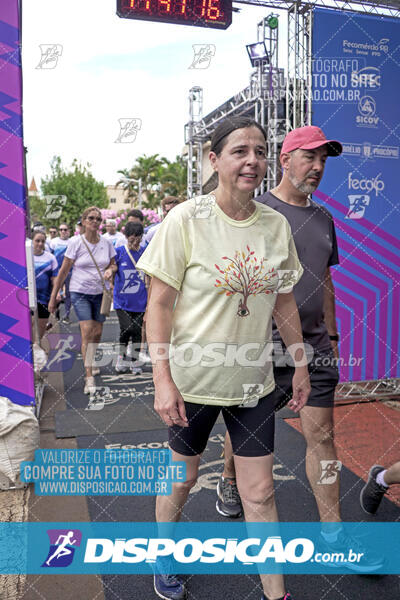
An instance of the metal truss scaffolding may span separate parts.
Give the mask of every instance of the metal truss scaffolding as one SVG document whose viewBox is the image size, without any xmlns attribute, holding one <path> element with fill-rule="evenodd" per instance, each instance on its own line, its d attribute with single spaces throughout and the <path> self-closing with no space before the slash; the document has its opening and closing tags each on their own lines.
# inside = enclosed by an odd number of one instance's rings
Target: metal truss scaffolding
<svg viewBox="0 0 400 600">
<path fill-rule="evenodd" d="M 267 24 L 268 19 L 277 15 L 272 14 L 261 21 L 257 27 L 257 41 L 265 41 L 270 62 L 260 61 L 251 74 L 249 86 L 244 89 L 206 116 L 202 116 L 202 88 L 198 87 L 191 88 L 189 94 L 189 110 L 190 120 L 185 126 L 185 142 L 187 146 L 188 172 L 188 188 L 187 193 L 189 198 L 202 193 L 203 182 L 202 161 L 202 149 L 204 144 L 209 141 L 214 131 L 221 121 L 228 117 L 239 116 L 250 116 L 268 129 L 268 154 L 269 158 L 267 175 L 258 192 L 263 193 L 266 186 L 271 187 L 276 183 L 278 170 L 277 161 L 278 157 L 277 130 L 282 119 L 285 93 L 283 82 L 283 70 L 278 70 L 278 27 L 271 29 Z"/>
</svg>

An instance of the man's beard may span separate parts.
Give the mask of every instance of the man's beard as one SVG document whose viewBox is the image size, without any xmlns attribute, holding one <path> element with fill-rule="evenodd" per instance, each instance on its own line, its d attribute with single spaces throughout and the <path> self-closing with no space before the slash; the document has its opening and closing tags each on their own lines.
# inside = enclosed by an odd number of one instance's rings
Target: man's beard
<svg viewBox="0 0 400 600">
<path fill-rule="evenodd" d="M 309 195 L 307 194 L 312 194 L 318 187 L 319 183 L 308 184 L 304 181 L 309 177 L 313 176 L 315 175 L 312 172 L 308 173 L 304 180 L 300 181 L 298 180 L 293 176 L 289 173 L 288 172 L 288 177 L 293 186 L 298 190 L 303 193 Z"/>
</svg>

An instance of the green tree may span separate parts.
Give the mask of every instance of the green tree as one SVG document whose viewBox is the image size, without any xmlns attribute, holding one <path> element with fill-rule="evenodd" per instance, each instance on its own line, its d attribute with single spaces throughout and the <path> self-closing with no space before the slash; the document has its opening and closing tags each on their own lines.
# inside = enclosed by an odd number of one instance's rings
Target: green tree
<svg viewBox="0 0 400 600">
<path fill-rule="evenodd" d="M 184 199 L 186 195 L 187 179 L 187 169 L 184 161 L 181 157 L 177 156 L 175 161 L 170 161 L 164 157 L 155 154 L 150 156 L 143 155 L 138 157 L 133 167 L 126 169 L 119 170 L 118 173 L 122 176 L 116 185 L 120 185 L 123 189 L 128 191 L 128 195 L 136 204 L 138 200 L 138 180 L 141 179 L 142 187 L 142 206 L 153 209 L 157 207 L 165 195 L 173 195 Z M 128 181 L 133 178 L 136 181 Z"/>
<path fill-rule="evenodd" d="M 51 169 L 51 174 L 47 177 L 41 180 L 41 187 L 43 196 L 56 195 L 64 195 L 68 198 L 60 216 L 57 220 L 46 220 L 45 216 L 46 202 L 44 198 L 38 199 L 31 201 L 31 213 L 38 215 L 40 219 L 46 226 L 55 225 L 66 221 L 72 228 L 81 216 L 82 212 L 88 207 L 93 205 L 102 208 L 106 208 L 109 202 L 104 184 L 96 180 L 90 171 L 90 164 L 82 165 L 76 158 L 69 169 L 64 168 L 60 156 L 55 156 L 50 163 Z"/>
<path fill-rule="evenodd" d="M 135 164 L 129 169 L 124 169 L 117 171 L 122 176 L 116 185 L 121 185 L 124 189 L 128 191 L 128 196 L 137 202 L 138 198 L 138 180 L 141 179 L 142 187 L 142 206 L 149 208 L 155 208 L 159 203 L 161 199 L 160 194 L 161 186 L 160 177 L 165 159 L 156 154 L 149 156 L 144 155 L 138 157 Z M 137 181 L 126 181 L 126 179 L 133 179 Z"/>
<path fill-rule="evenodd" d="M 170 195 L 178 197 L 182 200 L 186 199 L 187 189 L 187 163 L 182 157 L 177 155 L 175 161 L 171 162 L 166 159 L 163 166 L 161 176 L 161 188 L 163 195 Z"/>
</svg>

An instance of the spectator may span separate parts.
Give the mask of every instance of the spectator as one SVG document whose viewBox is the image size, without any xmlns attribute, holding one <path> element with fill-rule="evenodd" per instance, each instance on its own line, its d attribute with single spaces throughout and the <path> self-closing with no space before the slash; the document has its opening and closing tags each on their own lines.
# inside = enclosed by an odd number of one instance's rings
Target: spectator
<svg viewBox="0 0 400 600">
<path fill-rule="evenodd" d="M 83 234 L 73 238 L 68 245 L 61 268 L 53 289 L 49 304 L 49 311 L 54 312 L 56 308 L 56 294 L 63 284 L 73 265 L 70 286 L 71 300 L 80 325 L 82 350 L 86 376 L 84 389 L 84 393 L 91 394 L 96 390 L 94 375 L 98 374 L 98 369 L 93 369 L 93 360 L 96 348 L 101 338 L 103 323 L 106 317 L 100 312 L 104 287 L 104 280 L 111 281 L 116 269 L 114 257 L 116 253 L 110 241 L 99 235 L 99 230 L 102 219 L 101 212 L 98 207 L 93 206 L 86 209 L 82 216 Z"/>
<path fill-rule="evenodd" d="M 161 201 L 161 205 L 163 214 L 163 219 L 165 219 L 168 214 L 174 207 L 180 203 L 179 198 L 172 196 L 167 196 Z M 157 223 L 149 229 L 144 237 L 143 241 L 148 245 L 160 227 L 162 223 Z"/>
<path fill-rule="evenodd" d="M 147 292 L 144 273 L 136 269 L 136 264 L 144 250 L 139 247 L 143 234 L 143 226 L 139 223 L 128 222 L 125 227 L 126 245 L 117 247 L 115 260 L 117 267 L 114 285 L 114 304 L 120 324 L 119 353 L 115 369 L 119 373 L 127 372 L 126 352 L 128 343 L 132 341 L 133 347 L 140 347 L 143 317 L 147 302 Z M 138 374 L 142 371 L 132 363 L 130 371 L 134 374 Z"/>
<path fill-rule="evenodd" d="M 47 307 L 56 275 L 58 270 L 57 260 L 51 253 L 45 250 L 46 237 L 44 232 L 40 231 L 35 231 L 32 238 L 37 298 L 37 305 L 39 329 L 39 336 L 41 340 L 45 332 L 49 316 L 49 312 Z"/>
<path fill-rule="evenodd" d="M 144 220 L 144 216 L 141 210 L 137 209 L 133 209 L 128 212 L 127 217 L 127 221 L 130 222 L 141 223 L 143 226 Z"/>
<path fill-rule="evenodd" d="M 117 223 L 115 219 L 106 219 L 106 233 L 102 235 L 106 239 L 110 240 L 113 246 L 117 247 L 125 244 L 125 238 L 123 234 L 117 231 Z"/>
<path fill-rule="evenodd" d="M 46 235 L 46 229 L 42 222 L 37 222 L 33 225 L 32 232 L 32 233 L 39 232 L 40 232 L 44 233 L 45 237 L 45 248 L 44 246 L 45 251 L 50 252 L 51 252 L 51 250 Z"/>
<path fill-rule="evenodd" d="M 59 227 L 59 235 L 51 240 L 50 244 L 50 248 L 57 260 L 58 268 L 61 267 L 70 237 L 70 233 L 69 226 L 65 223 L 61 223 Z M 63 292 L 60 291 L 61 298 L 64 297 L 65 301 L 65 313 L 63 321 L 65 324 L 69 323 L 69 319 L 71 307 L 71 301 L 69 287 L 71 276 L 71 271 L 64 282 L 64 288 Z"/>
</svg>

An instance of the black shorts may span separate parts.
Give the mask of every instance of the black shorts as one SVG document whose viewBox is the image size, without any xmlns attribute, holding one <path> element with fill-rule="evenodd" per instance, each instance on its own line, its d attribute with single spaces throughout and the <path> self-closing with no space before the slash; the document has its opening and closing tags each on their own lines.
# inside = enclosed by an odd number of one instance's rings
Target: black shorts
<svg viewBox="0 0 400 600">
<path fill-rule="evenodd" d="M 247 408 L 207 405 L 185 402 L 186 415 L 189 422 L 189 427 L 172 426 L 168 428 L 170 448 L 183 455 L 190 456 L 201 454 L 204 450 L 213 427 L 221 410 L 228 431 L 231 439 L 234 454 L 240 456 L 254 457 L 267 455 L 272 453 L 274 449 L 274 440 L 275 418 L 274 412 L 275 402 L 275 394 L 273 392 L 259 400 L 257 406 Z"/>
<path fill-rule="evenodd" d="M 47 307 L 47 306 L 39 302 L 37 304 L 38 314 L 38 318 L 44 319 L 44 318 L 48 319 L 50 314 Z"/>
<path fill-rule="evenodd" d="M 311 392 L 307 402 L 306 406 L 323 407 L 332 407 L 334 403 L 334 399 L 335 389 L 339 381 L 339 374 L 334 355 L 332 350 L 323 351 L 316 351 L 312 360 L 308 365 L 311 387 Z M 275 364 L 274 369 L 274 376 L 276 384 L 276 402 L 275 411 L 284 407 L 292 397 L 292 380 L 294 373 L 294 368 L 287 366 L 280 367 Z"/>
</svg>

